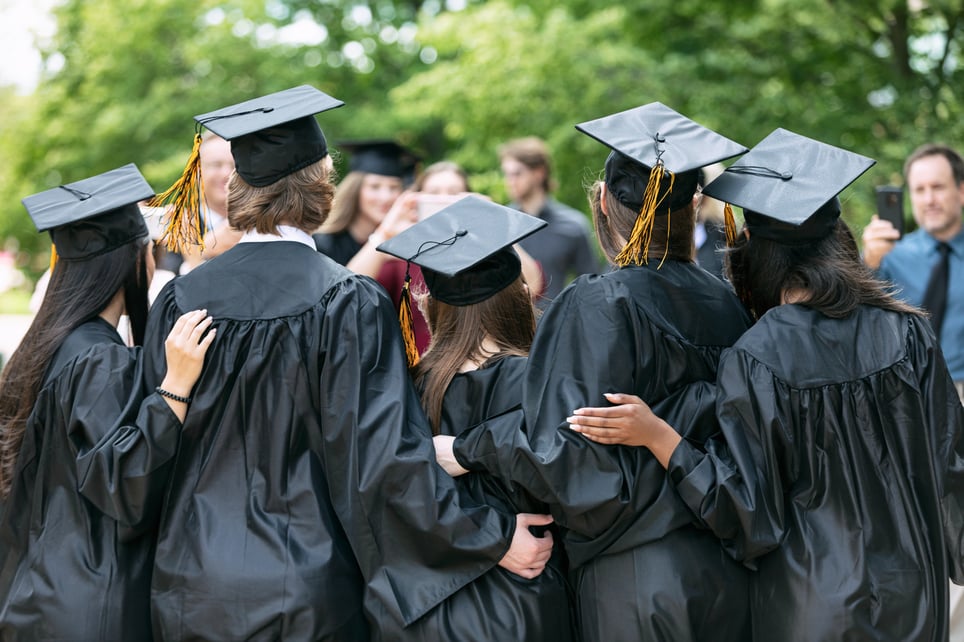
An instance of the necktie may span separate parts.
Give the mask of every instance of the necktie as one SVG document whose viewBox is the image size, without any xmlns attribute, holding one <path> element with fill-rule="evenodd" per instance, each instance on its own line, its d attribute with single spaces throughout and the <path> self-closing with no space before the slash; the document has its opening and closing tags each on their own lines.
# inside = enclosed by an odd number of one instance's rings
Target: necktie
<svg viewBox="0 0 964 642">
<path fill-rule="evenodd" d="M 922 302 L 922 307 L 931 314 L 931 323 L 936 335 L 940 339 L 942 325 L 946 308 L 949 282 L 949 256 L 950 248 L 946 242 L 939 242 L 936 247 L 939 254 L 937 262 L 934 266 L 930 275 Z"/>
</svg>

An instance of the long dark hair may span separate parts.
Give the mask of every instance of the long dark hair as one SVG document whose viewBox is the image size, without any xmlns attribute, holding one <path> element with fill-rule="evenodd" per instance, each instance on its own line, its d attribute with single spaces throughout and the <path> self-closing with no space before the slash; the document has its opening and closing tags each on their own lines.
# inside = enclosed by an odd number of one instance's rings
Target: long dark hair
<svg viewBox="0 0 964 642">
<path fill-rule="evenodd" d="M 146 258 L 148 245 L 143 238 L 85 261 L 59 261 L 52 272 L 43 301 L 33 321 L 0 376 L 0 497 L 6 497 L 10 490 L 25 429 L 39 393 L 49 364 L 69 333 L 82 324 L 98 316 L 122 287 L 133 340 L 136 346 L 143 343 L 148 311 L 148 285 Z"/>
<path fill-rule="evenodd" d="M 770 308 L 781 305 L 784 290 L 799 290 L 804 297 L 796 303 L 815 309 L 830 318 L 843 318 L 853 313 L 860 304 L 889 310 L 923 315 L 921 310 L 897 299 L 888 284 L 878 280 L 860 258 L 855 238 L 845 222 L 840 218 L 831 234 L 817 242 L 798 245 L 786 245 L 754 235 L 738 235 L 736 244 L 726 255 L 725 272 L 740 298 L 754 317 L 759 318 Z"/>
<path fill-rule="evenodd" d="M 482 302 L 466 306 L 453 306 L 439 301 L 426 294 L 421 299 L 422 310 L 431 331 L 431 343 L 419 362 L 411 372 L 417 388 L 421 391 L 421 400 L 432 427 L 433 433 L 438 435 L 445 392 L 462 365 L 469 359 L 482 360 L 486 355 L 482 351 L 482 344 L 486 334 L 498 347 L 497 356 L 515 355 L 527 356 L 535 333 L 535 320 L 531 298 L 521 275 L 514 283 Z"/>
</svg>

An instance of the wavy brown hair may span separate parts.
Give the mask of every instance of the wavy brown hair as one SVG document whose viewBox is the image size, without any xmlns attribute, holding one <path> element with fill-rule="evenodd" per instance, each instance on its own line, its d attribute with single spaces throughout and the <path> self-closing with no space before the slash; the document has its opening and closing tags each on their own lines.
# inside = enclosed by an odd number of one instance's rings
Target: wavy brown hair
<svg viewBox="0 0 964 642">
<path fill-rule="evenodd" d="M 97 317 L 108 305 L 120 289 L 124 290 L 125 310 L 130 320 L 131 333 L 135 346 L 143 343 L 148 307 L 148 284 L 146 263 L 147 239 L 139 239 L 121 247 L 84 261 L 59 261 L 51 274 L 45 295 L 36 316 L 0 376 L 0 497 L 6 497 L 10 491 L 26 426 L 44 382 L 48 366 L 67 336 L 80 325 Z"/>
<path fill-rule="evenodd" d="M 596 236 L 601 247 L 609 262 L 615 265 L 615 257 L 621 252 L 623 243 L 630 238 L 638 213 L 621 203 L 610 190 L 606 190 L 606 208 L 608 213 L 603 212 L 601 202 L 603 181 L 596 181 L 590 186 L 588 197 Z M 688 205 L 667 215 L 661 215 L 654 218 L 652 237 L 649 246 L 650 261 L 656 261 L 657 266 L 662 259 L 693 262 L 695 252 L 694 230 L 695 226 L 695 209 L 691 200 Z"/>
<path fill-rule="evenodd" d="M 266 186 L 258 187 L 249 185 L 236 173 L 231 176 L 228 186 L 228 219 L 231 226 L 243 232 L 253 230 L 263 234 L 276 234 L 280 225 L 291 225 L 310 234 L 325 222 L 331 210 L 335 189 L 333 183 L 333 170 L 327 157 Z"/>
<path fill-rule="evenodd" d="M 768 310 L 782 303 L 784 290 L 800 291 L 805 298 L 795 302 L 812 308 L 831 318 L 844 318 L 851 314 L 861 305 L 920 315 L 923 311 L 896 298 L 890 285 L 878 279 L 860 258 L 858 246 L 851 230 L 842 219 L 838 219 L 833 231 L 826 238 L 808 244 L 788 245 L 753 235 L 739 234 L 735 246 L 726 253 L 725 272 L 740 298 L 753 316 L 758 319 Z"/>
<path fill-rule="evenodd" d="M 439 301 L 427 294 L 419 294 L 421 308 L 431 330 L 431 343 L 419 362 L 411 371 L 417 388 L 421 391 L 421 401 L 432 426 L 433 434 L 439 433 L 444 395 L 453 379 L 467 360 L 483 361 L 508 355 L 527 356 L 530 349 L 535 330 L 535 318 L 529 292 L 521 275 L 515 282 L 482 302 L 466 306 L 453 306 Z M 487 335 L 499 348 L 495 356 L 482 352 L 482 344 Z"/>
</svg>

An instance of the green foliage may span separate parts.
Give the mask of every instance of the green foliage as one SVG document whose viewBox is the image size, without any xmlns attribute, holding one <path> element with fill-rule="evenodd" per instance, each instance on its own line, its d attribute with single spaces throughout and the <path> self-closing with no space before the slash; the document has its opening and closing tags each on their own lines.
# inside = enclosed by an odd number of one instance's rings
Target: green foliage
<svg viewBox="0 0 964 642">
<path fill-rule="evenodd" d="M 574 129 L 573 124 L 657 99 L 750 147 L 779 126 L 878 158 L 869 175 L 848 192 L 847 218 L 859 226 L 872 214 L 872 185 L 899 182 L 903 157 L 921 142 L 939 140 L 961 147 L 964 135 L 960 96 L 964 8 L 959 0 L 848 0 L 752 0 L 736 3 L 719 0 L 647 0 L 618 4 L 578 0 L 467 0 L 463 10 L 444 0 L 65 0 L 56 10 L 58 34 L 44 51 L 48 71 L 32 96 L 0 88 L 0 234 L 32 256 L 32 270 L 44 264 L 47 239 L 35 233 L 20 203 L 21 196 L 134 161 L 158 190 L 169 184 L 181 171 L 194 131 L 193 115 L 265 93 L 308 82 L 344 100 L 347 106 L 320 117 L 331 141 L 389 136 L 420 149 L 427 162 L 449 157 L 470 169 L 475 188 L 503 201 L 505 196 L 498 167 L 497 145 L 511 138 L 532 134 L 545 138 L 553 151 L 560 199 L 585 210 L 585 183 L 599 175 L 607 150 Z"/>
<path fill-rule="evenodd" d="M 615 7 L 594 13 L 583 21 L 575 21 L 565 9 L 553 9 L 542 17 L 523 7 L 517 9 L 498 1 L 472 10 L 470 15 L 455 13 L 442 15 L 420 30 L 420 40 L 438 52 L 438 59 L 429 70 L 416 75 L 390 93 L 391 109 L 405 120 L 409 128 L 423 133 L 423 141 L 435 160 L 443 155 L 464 165 L 473 175 L 473 187 L 503 201 L 505 197 L 498 171 L 497 146 L 511 138 L 534 135 L 545 139 L 552 149 L 559 199 L 586 210 L 584 184 L 599 173 L 607 152 L 574 129 L 576 123 L 653 100 L 663 99 L 664 90 L 638 69 L 646 66 L 647 54 L 634 46 L 611 39 L 626 18 L 624 10 Z"/>
</svg>

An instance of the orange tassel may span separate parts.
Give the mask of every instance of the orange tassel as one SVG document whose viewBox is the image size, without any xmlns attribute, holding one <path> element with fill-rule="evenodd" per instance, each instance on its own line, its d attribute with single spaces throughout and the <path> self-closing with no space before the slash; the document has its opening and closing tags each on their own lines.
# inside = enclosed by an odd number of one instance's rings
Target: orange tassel
<svg viewBox="0 0 964 642">
<path fill-rule="evenodd" d="M 399 318 L 407 362 L 410 368 L 418 364 L 420 357 L 415 340 L 414 331 L 414 324 L 411 306 L 410 278 L 407 274 L 402 290 L 399 309 Z"/>
<path fill-rule="evenodd" d="M 659 163 L 651 170 L 649 179 L 644 192 L 642 206 L 639 214 L 636 219 L 630 238 L 625 246 L 615 258 L 616 264 L 623 268 L 631 262 L 637 265 L 648 264 L 648 253 L 656 211 L 663 200 L 672 192 L 675 176 L 671 173 L 665 172 L 663 164 Z M 664 172 L 670 176 L 670 185 L 666 194 L 659 198 L 659 190 Z"/>
<path fill-rule="evenodd" d="M 733 247 L 736 241 L 737 231 L 732 207 L 730 203 L 724 203 L 724 227 L 726 243 L 728 247 Z"/>
<path fill-rule="evenodd" d="M 51 244 L 50 257 L 49 272 L 52 273 L 57 262 L 58 258 L 57 252 L 54 244 Z"/>
<path fill-rule="evenodd" d="M 162 240 L 170 251 L 179 252 L 189 244 L 198 246 L 203 251 L 204 226 L 201 214 L 201 205 L 204 201 L 203 185 L 201 180 L 200 155 L 201 134 L 195 134 L 193 149 L 181 177 L 166 191 L 153 197 L 146 204 L 150 207 L 161 207 L 168 206 L 166 227 Z"/>
</svg>

